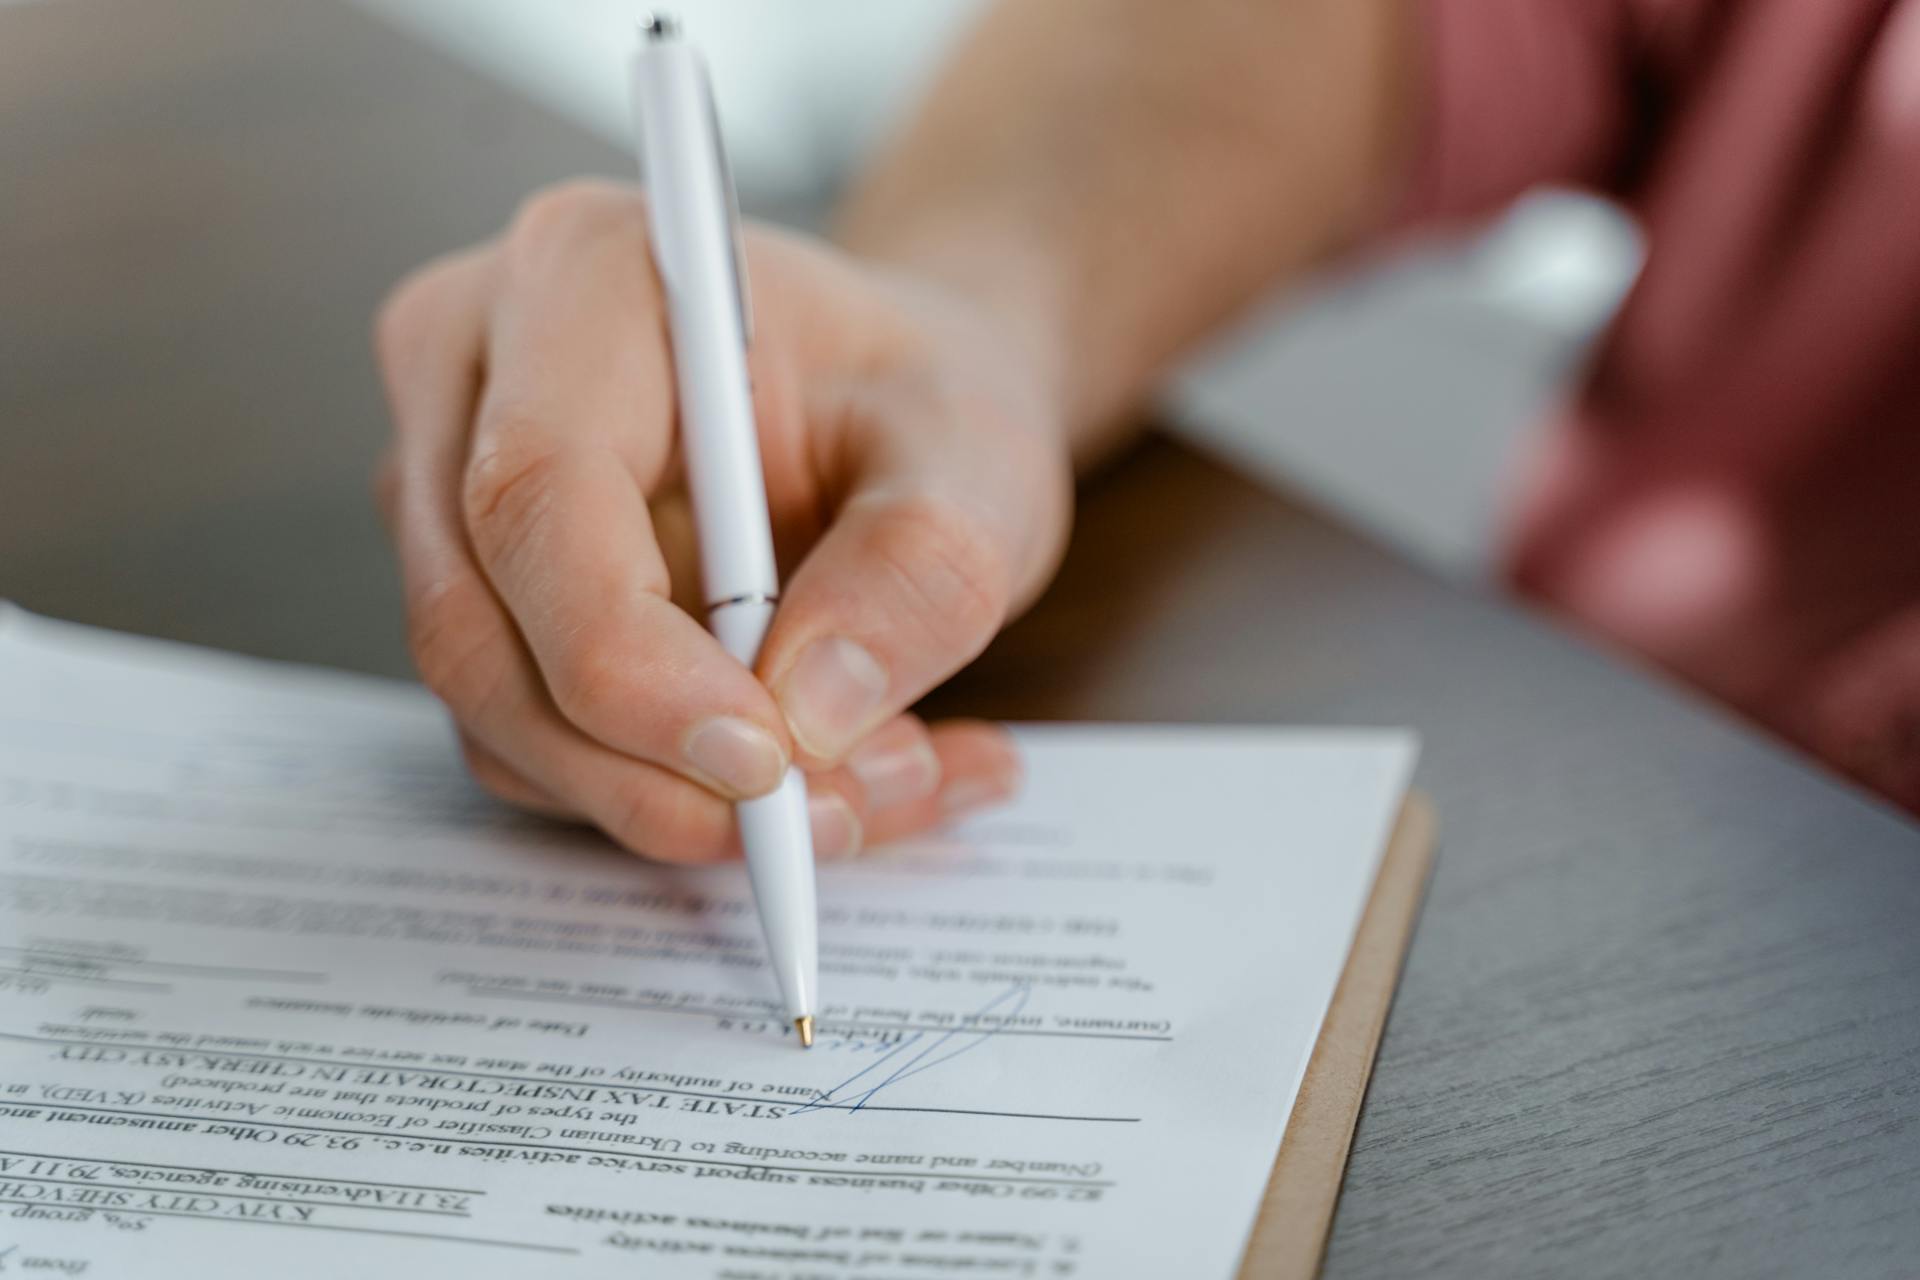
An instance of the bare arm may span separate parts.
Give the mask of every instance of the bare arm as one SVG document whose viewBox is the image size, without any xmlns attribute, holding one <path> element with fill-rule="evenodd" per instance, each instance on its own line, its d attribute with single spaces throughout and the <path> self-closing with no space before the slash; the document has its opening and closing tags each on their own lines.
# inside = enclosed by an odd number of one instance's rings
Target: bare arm
<svg viewBox="0 0 1920 1280">
<path fill-rule="evenodd" d="M 956 53 L 914 120 L 882 155 L 840 214 L 838 239 L 856 253 L 928 276 L 987 305 L 1033 357 L 1080 455 L 1095 451 L 1118 417 L 1179 353 L 1263 292 L 1342 247 L 1390 200 L 1405 149 L 1409 32 L 1406 0 L 1000 0 Z"/>
</svg>

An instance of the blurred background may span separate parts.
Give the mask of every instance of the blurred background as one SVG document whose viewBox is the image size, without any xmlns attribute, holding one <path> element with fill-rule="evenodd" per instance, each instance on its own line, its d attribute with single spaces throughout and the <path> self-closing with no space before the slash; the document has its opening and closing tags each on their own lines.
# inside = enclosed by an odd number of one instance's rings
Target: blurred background
<svg viewBox="0 0 1920 1280">
<path fill-rule="evenodd" d="M 388 431 L 368 344 L 371 316 L 397 278 L 430 257 L 499 231 L 528 192 L 574 174 L 633 175 L 624 68 L 640 6 L 619 0 L 0 0 L 0 490 L 0 600 L 100 626 L 397 675 L 408 673 L 390 552 L 367 495 L 367 478 Z M 1308 498 L 1457 581 L 1483 577 L 1511 457 L 1544 406 L 1565 386 L 1638 268 L 1635 229 L 1609 207 L 1569 193 L 1540 192 L 1469 242 L 1422 244 L 1371 269 L 1295 290 L 1198 358 L 1166 391 L 1177 432 L 1256 479 Z M 679 0 L 679 13 L 714 62 L 720 110 L 748 212 L 803 226 L 818 224 L 886 129 L 894 125 L 981 0 Z"/>
<path fill-rule="evenodd" d="M 1379 268 L 1280 301 L 1209 351 L 1169 392 L 1182 433 L 1255 475 L 1281 480 L 1442 571 L 1471 576 L 1484 572 L 1508 460 L 1529 425 L 1570 376 L 1638 270 L 1641 249 L 1631 222 L 1604 203 L 1574 193 L 1542 191 L 1475 241 L 1420 249 Z M 801 224 L 816 222 L 903 109 L 982 0 L 678 0 L 674 7 L 714 64 L 716 92 L 744 203 L 751 211 Z M 631 136 L 623 68 L 637 9 L 623 0 L 355 0 L 361 7 L 623 147 Z"/>
</svg>

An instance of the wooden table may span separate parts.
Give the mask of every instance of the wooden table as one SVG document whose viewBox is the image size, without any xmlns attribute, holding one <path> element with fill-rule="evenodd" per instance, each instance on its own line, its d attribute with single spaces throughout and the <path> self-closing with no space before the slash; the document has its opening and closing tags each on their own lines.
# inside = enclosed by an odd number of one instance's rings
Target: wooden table
<svg viewBox="0 0 1920 1280">
<path fill-rule="evenodd" d="M 1004 717 L 1413 724 L 1426 736 L 1420 779 L 1442 815 L 1441 856 L 1363 1117 L 1326 1267 L 1330 1275 L 1910 1275 L 1920 1268 L 1920 836 L 1913 826 L 1659 679 L 1583 647 L 1509 607 L 1421 574 L 1297 503 L 1272 496 L 1174 445 L 1155 441 L 1093 481 L 1059 586 L 934 704 Z M 62 0 L 0 9 L 0 593 L 46 613 L 254 652 L 392 673 L 406 671 L 393 578 L 363 484 L 385 423 L 366 348 L 367 318 L 387 284 L 411 263 L 498 226 L 526 189 L 576 171 L 628 172 L 627 158 L 353 11 L 307 0 Z"/>
</svg>

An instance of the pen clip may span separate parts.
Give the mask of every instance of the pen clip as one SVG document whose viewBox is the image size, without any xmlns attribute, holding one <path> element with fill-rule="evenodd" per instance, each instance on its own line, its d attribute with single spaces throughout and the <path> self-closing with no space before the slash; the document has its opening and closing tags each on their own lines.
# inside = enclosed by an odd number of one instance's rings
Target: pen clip
<svg viewBox="0 0 1920 1280">
<path fill-rule="evenodd" d="M 717 170 L 725 204 L 732 255 L 735 300 L 738 311 L 743 344 L 750 347 L 753 334 L 753 321 L 747 274 L 742 225 L 734 179 L 727 158 L 709 72 L 703 59 L 700 64 L 701 79 L 707 107 L 714 154 L 713 161 Z"/>
<path fill-rule="evenodd" d="M 734 294 L 743 346 L 751 346 L 753 321 L 747 278 L 745 250 L 737 195 L 730 165 L 727 160 L 710 72 L 704 58 L 695 50 L 688 50 L 705 102 L 712 145 L 712 161 L 721 190 L 731 251 Z M 642 42 L 651 44 L 680 42 L 681 38 L 680 24 L 672 14 L 654 11 L 641 15 L 640 30 Z"/>
</svg>

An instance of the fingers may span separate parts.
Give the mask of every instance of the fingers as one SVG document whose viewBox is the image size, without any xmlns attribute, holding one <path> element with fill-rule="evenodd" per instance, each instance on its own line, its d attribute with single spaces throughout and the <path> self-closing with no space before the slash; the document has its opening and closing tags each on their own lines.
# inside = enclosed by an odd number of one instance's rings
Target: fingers
<svg viewBox="0 0 1920 1280">
<path fill-rule="evenodd" d="M 611 188 L 571 188 L 532 201 L 503 244 L 434 265 L 403 287 L 383 314 L 377 339 L 397 429 L 377 490 L 400 556 L 416 663 L 462 727 L 470 769 L 498 796 L 536 811 L 587 816 L 631 849 L 670 860 L 706 860 L 738 851 L 729 802 L 772 790 L 793 758 L 809 767 L 816 849 L 828 858 L 935 823 L 958 808 L 1009 794 L 1019 769 L 1003 734 L 980 725 L 929 728 L 901 711 L 978 651 L 1051 565 L 1064 529 L 1065 458 L 995 423 L 993 408 L 912 379 L 856 378 L 829 431 L 787 429 L 784 471 L 810 531 L 833 508 L 830 526 L 791 579 L 755 678 L 670 596 L 689 565 L 661 548 L 687 548 L 685 501 L 665 490 L 672 445 L 672 386 L 659 297 L 637 198 Z M 799 409 L 775 417 L 797 429 Z"/>
<path fill-rule="evenodd" d="M 979 721 L 954 721 L 934 726 L 933 743 L 941 761 L 944 783 L 937 796 L 938 821 L 946 821 L 1004 803 L 1016 796 L 1024 782 L 1024 767 L 1011 735 L 1001 726 Z"/>
<path fill-rule="evenodd" d="M 903 715 L 884 725 L 865 740 L 847 757 L 846 770 L 860 786 L 860 796 L 864 809 L 876 814 L 911 806 L 935 794 L 942 784 L 942 768 L 927 726 L 915 716 Z"/>
<path fill-rule="evenodd" d="M 469 575 L 420 603 L 414 625 L 416 657 L 428 686 L 449 705 L 465 731 L 502 769 L 487 772 L 485 759 L 476 773 L 490 788 L 508 772 L 555 802 L 556 809 L 584 816 L 628 849 L 663 862 L 710 862 L 738 854 L 730 804 L 708 790 L 658 766 L 632 759 L 590 738 L 558 714 L 512 632 L 510 621 L 477 575 Z"/>
<path fill-rule="evenodd" d="M 1003 802 L 1018 791 L 1022 769 L 1010 736 L 995 724 L 959 721 L 929 727 L 910 714 L 887 723 L 851 754 L 846 768 L 810 778 L 809 812 L 816 857 L 825 863 L 845 859 Z M 560 821 L 580 821 L 587 815 L 535 783 L 472 735 L 460 734 L 461 751 L 470 773 L 493 797 L 522 810 Z"/>
<path fill-rule="evenodd" d="M 733 856 L 737 850 L 730 805 L 710 791 L 657 766 L 616 752 L 570 724 L 552 703 L 507 613 L 458 543 L 449 497 L 438 504 L 401 502 L 397 512 L 403 574 L 407 580 L 410 646 L 425 683 L 447 705 L 467 735 L 485 752 L 475 771 L 484 784 L 516 804 L 537 796 L 536 810 L 551 807 L 583 816 L 632 851 L 661 861 L 706 862 Z M 530 794 L 509 793 L 510 778 L 525 782 Z"/>
<path fill-rule="evenodd" d="M 479 587 L 453 499 L 466 446 L 467 428 L 481 375 L 481 348 L 492 267 L 487 255 L 475 253 L 437 262 L 412 276 L 397 289 L 382 310 L 376 329 L 376 343 L 395 432 L 376 481 L 376 494 L 395 543 L 408 609 L 410 639 L 438 636 L 426 623 L 426 604 L 453 591 L 473 592 Z"/>
<path fill-rule="evenodd" d="M 557 443 L 539 420 L 504 420 L 483 410 L 474 455 L 464 478 L 464 518 L 480 565 L 522 636 L 560 713 L 588 736 L 632 757 L 669 767 L 727 797 L 753 796 L 777 787 L 787 764 L 777 713 L 764 689 L 696 621 L 668 600 L 666 579 L 640 494 L 623 467 L 578 445 Z"/>
<path fill-rule="evenodd" d="M 981 651 L 1006 614 L 1011 590 L 1004 554 L 991 532 L 960 503 L 919 496 L 875 495 L 851 501 L 789 586 L 765 670 L 786 717 L 797 748 L 811 765 L 837 762 L 867 733 Z"/>
<path fill-rule="evenodd" d="M 905 715 L 888 722 L 855 749 L 844 768 L 823 775 L 821 780 L 846 779 L 856 786 L 865 848 L 925 831 L 962 815 L 1007 800 L 1018 790 L 1023 772 L 1016 748 L 1004 728 L 982 722 L 954 721 L 928 727 L 915 716 Z"/>
<path fill-rule="evenodd" d="M 459 737 L 462 756 L 474 780 L 496 798 L 512 806 L 555 819 L 579 819 L 579 813 L 527 779 L 500 757 L 468 734 L 462 732 Z"/>
<path fill-rule="evenodd" d="M 1066 483 L 1063 463 L 1041 445 L 1007 433 L 989 443 L 967 433 L 965 416 L 902 427 L 882 404 L 863 411 L 871 425 L 854 426 L 842 450 L 855 469 L 834 521 L 788 582 L 758 666 L 785 716 L 798 759 L 811 768 L 838 763 L 864 738 L 976 655 L 1053 564 L 1065 526 Z"/>
<path fill-rule="evenodd" d="M 693 618 L 670 601 L 670 578 L 650 519 L 645 492 L 660 481 L 671 445 L 672 377 L 637 202 L 617 192 L 590 191 L 530 209 L 505 249 L 505 277 L 488 334 L 487 383 L 460 488 L 462 519 L 477 560 L 522 637 L 560 714 L 587 736 L 627 756 L 673 770 L 731 799 L 763 794 L 777 786 L 788 764 L 783 720 L 764 687 Z"/>
<path fill-rule="evenodd" d="M 550 801 L 590 819 L 630 849 L 664 860 L 703 861 L 727 856 L 736 849 L 730 807 L 713 793 L 657 766 L 628 757 L 594 740 L 558 714 L 509 616 L 469 552 L 459 500 L 470 422 L 479 384 L 485 307 L 494 267 L 486 255 L 472 255 L 433 266 L 401 288 L 382 315 L 377 338 L 397 432 L 384 482 L 407 600 L 409 641 L 421 674 L 479 749 L 468 758 L 483 781 L 514 802 L 545 809 Z"/>
</svg>

